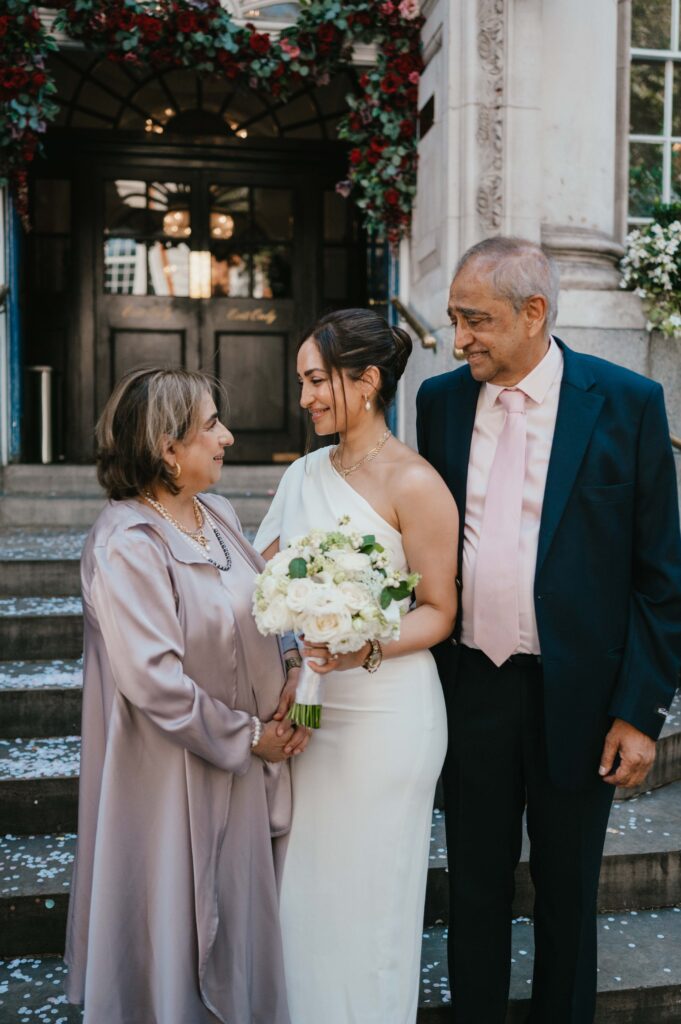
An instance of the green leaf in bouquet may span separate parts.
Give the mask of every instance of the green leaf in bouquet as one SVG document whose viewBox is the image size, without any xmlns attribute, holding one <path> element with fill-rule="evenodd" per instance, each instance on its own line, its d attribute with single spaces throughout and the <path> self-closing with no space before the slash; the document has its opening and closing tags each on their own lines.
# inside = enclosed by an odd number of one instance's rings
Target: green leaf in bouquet
<svg viewBox="0 0 681 1024">
<path fill-rule="evenodd" d="M 291 579 L 305 578 L 307 575 L 307 564 L 304 558 L 298 557 L 291 560 L 289 564 L 289 575 Z"/>
<path fill-rule="evenodd" d="M 400 582 L 398 586 L 394 587 L 387 587 L 382 590 L 381 594 L 380 603 L 382 608 L 386 609 L 392 601 L 400 601 L 410 596 L 412 589 L 409 579 Z"/>
<path fill-rule="evenodd" d="M 374 535 L 363 535 L 361 546 L 359 549 L 360 553 L 369 554 L 375 551 L 382 551 L 384 550 L 383 546 L 377 543 Z"/>
</svg>

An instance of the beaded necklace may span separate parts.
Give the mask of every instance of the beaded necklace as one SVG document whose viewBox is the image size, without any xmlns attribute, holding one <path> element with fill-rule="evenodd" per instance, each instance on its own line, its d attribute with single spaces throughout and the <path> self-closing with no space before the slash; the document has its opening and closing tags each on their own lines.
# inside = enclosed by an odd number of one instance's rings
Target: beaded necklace
<svg viewBox="0 0 681 1024">
<path fill-rule="evenodd" d="M 198 523 L 201 516 L 201 525 L 198 531 L 187 531 L 162 503 L 157 501 L 149 491 L 145 491 L 142 496 L 147 503 L 152 507 L 185 538 L 190 545 L 201 554 L 206 561 L 222 572 L 226 572 L 231 568 L 232 562 L 231 555 L 213 517 L 205 506 L 202 506 L 196 497 L 193 499 L 195 516 Z M 225 564 L 221 565 L 212 558 L 207 551 L 208 541 L 202 532 L 204 520 L 209 523 L 225 557 Z M 199 532 L 200 538 L 196 537 Z"/>
</svg>

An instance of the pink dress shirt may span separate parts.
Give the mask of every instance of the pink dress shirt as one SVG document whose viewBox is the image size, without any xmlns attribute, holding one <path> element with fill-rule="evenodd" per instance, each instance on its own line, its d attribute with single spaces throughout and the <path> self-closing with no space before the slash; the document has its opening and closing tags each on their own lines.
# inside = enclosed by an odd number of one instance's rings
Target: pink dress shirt
<svg viewBox="0 0 681 1024">
<path fill-rule="evenodd" d="M 518 584 L 520 642 L 516 653 L 541 654 L 534 605 L 534 579 L 543 499 L 557 413 L 563 369 L 563 355 L 552 337 L 547 352 L 541 362 L 516 386 L 527 395 L 526 408 L 527 428 L 526 469 L 521 519 L 519 579 Z M 498 439 L 505 421 L 505 411 L 497 399 L 503 388 L 486 382 L 480 389 L 470 450 L 464 530 L 462 577 L 462 644 L 476 648 L 473 638 L 473 608 L 476 560 L 483 515 L 486 490 Z"/>
</svg>

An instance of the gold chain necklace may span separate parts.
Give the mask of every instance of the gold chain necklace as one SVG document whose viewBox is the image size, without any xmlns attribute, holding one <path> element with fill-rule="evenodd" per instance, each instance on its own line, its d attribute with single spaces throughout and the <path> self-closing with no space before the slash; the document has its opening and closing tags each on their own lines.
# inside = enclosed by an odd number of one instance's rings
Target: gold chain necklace
<svg viewBox="0 0 681 1024">
<path fill-rule="evenodd" d="M 183 534 L 198 544 L 204 549 L 208 548 L 208 540 L 203 532 L 205 524 L 205 520 L 200 502 L 194 496 L 192 500 L 194 517 L 197 525 L 197 529 L 193 531 L 186 529 L 172 514 L 164 505 L 156 500 L 148 490 L 143 495 L 144 499 L 167 521 Z"/>
<path fill-rule="evenodd" d="M 348 468 L 344 468 L 340 459 L 340 451 L 342 447 L 342 443 L 336 448 L 332 456 L 332 462 L 336 470 L 343 479 L 358 469 L 366 463 L 374 459 L 380 452 L 391 435 L 391 430 L 387 429 L 376 445 L 357 462 Z"/>
<path fill-rule="evenodd" d="M 222 572 L 228 571 L 232 564 L 231 554 L 217 527 L 216 522 L 207 509 L 203 507 L 196 497 L 193 498 L 194 513 L 197 524 L 200 520 L 201 525 L 197 531 L 189 531 L 182 526 L 162 503 L 158 502 L 148 490 L 141 495 L 145 501 L 186 538 L 189 544 L 195 548 L 209 563 Z M 225 564 L 223 565 L 215 561 L 208 552 L 208 541 L 202 531 L 206 521 L 209 522 L 225 558 Z"/>
</svg>

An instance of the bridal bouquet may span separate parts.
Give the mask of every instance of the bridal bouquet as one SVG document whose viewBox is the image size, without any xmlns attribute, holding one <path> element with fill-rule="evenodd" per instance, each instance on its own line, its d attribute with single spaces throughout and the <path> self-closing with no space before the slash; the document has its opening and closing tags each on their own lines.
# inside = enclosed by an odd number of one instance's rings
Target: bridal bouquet
<svg viewBox="0 0 681 1024">
<path fill-rule="evenodd" d="M 257 578 L 253 599 L 253 612 L 258 629 L 263 635 L 282 634 L 291 631 L 301 634 L 311 643 L 327 645 L 330 654 L 356 652 L 369 640 L 397 640 L 400 634 L 400 616 L 406 612 L 407 600 L 420 579 L 419 574 L 396 571 L 390 564 L 386 552 L 373 535 L 363 535 L 355 530 L 347 515 L 338 520 L 338 529 L 330 532 L 314 530 L 304 536 L 291 540 L 285 549 L 276 554 Z M 287 715 L 297 724 L 318 729 L 321 719 L 320 676 L 304 661 L 296 693 L 296 701 Z"/>
</svg>

